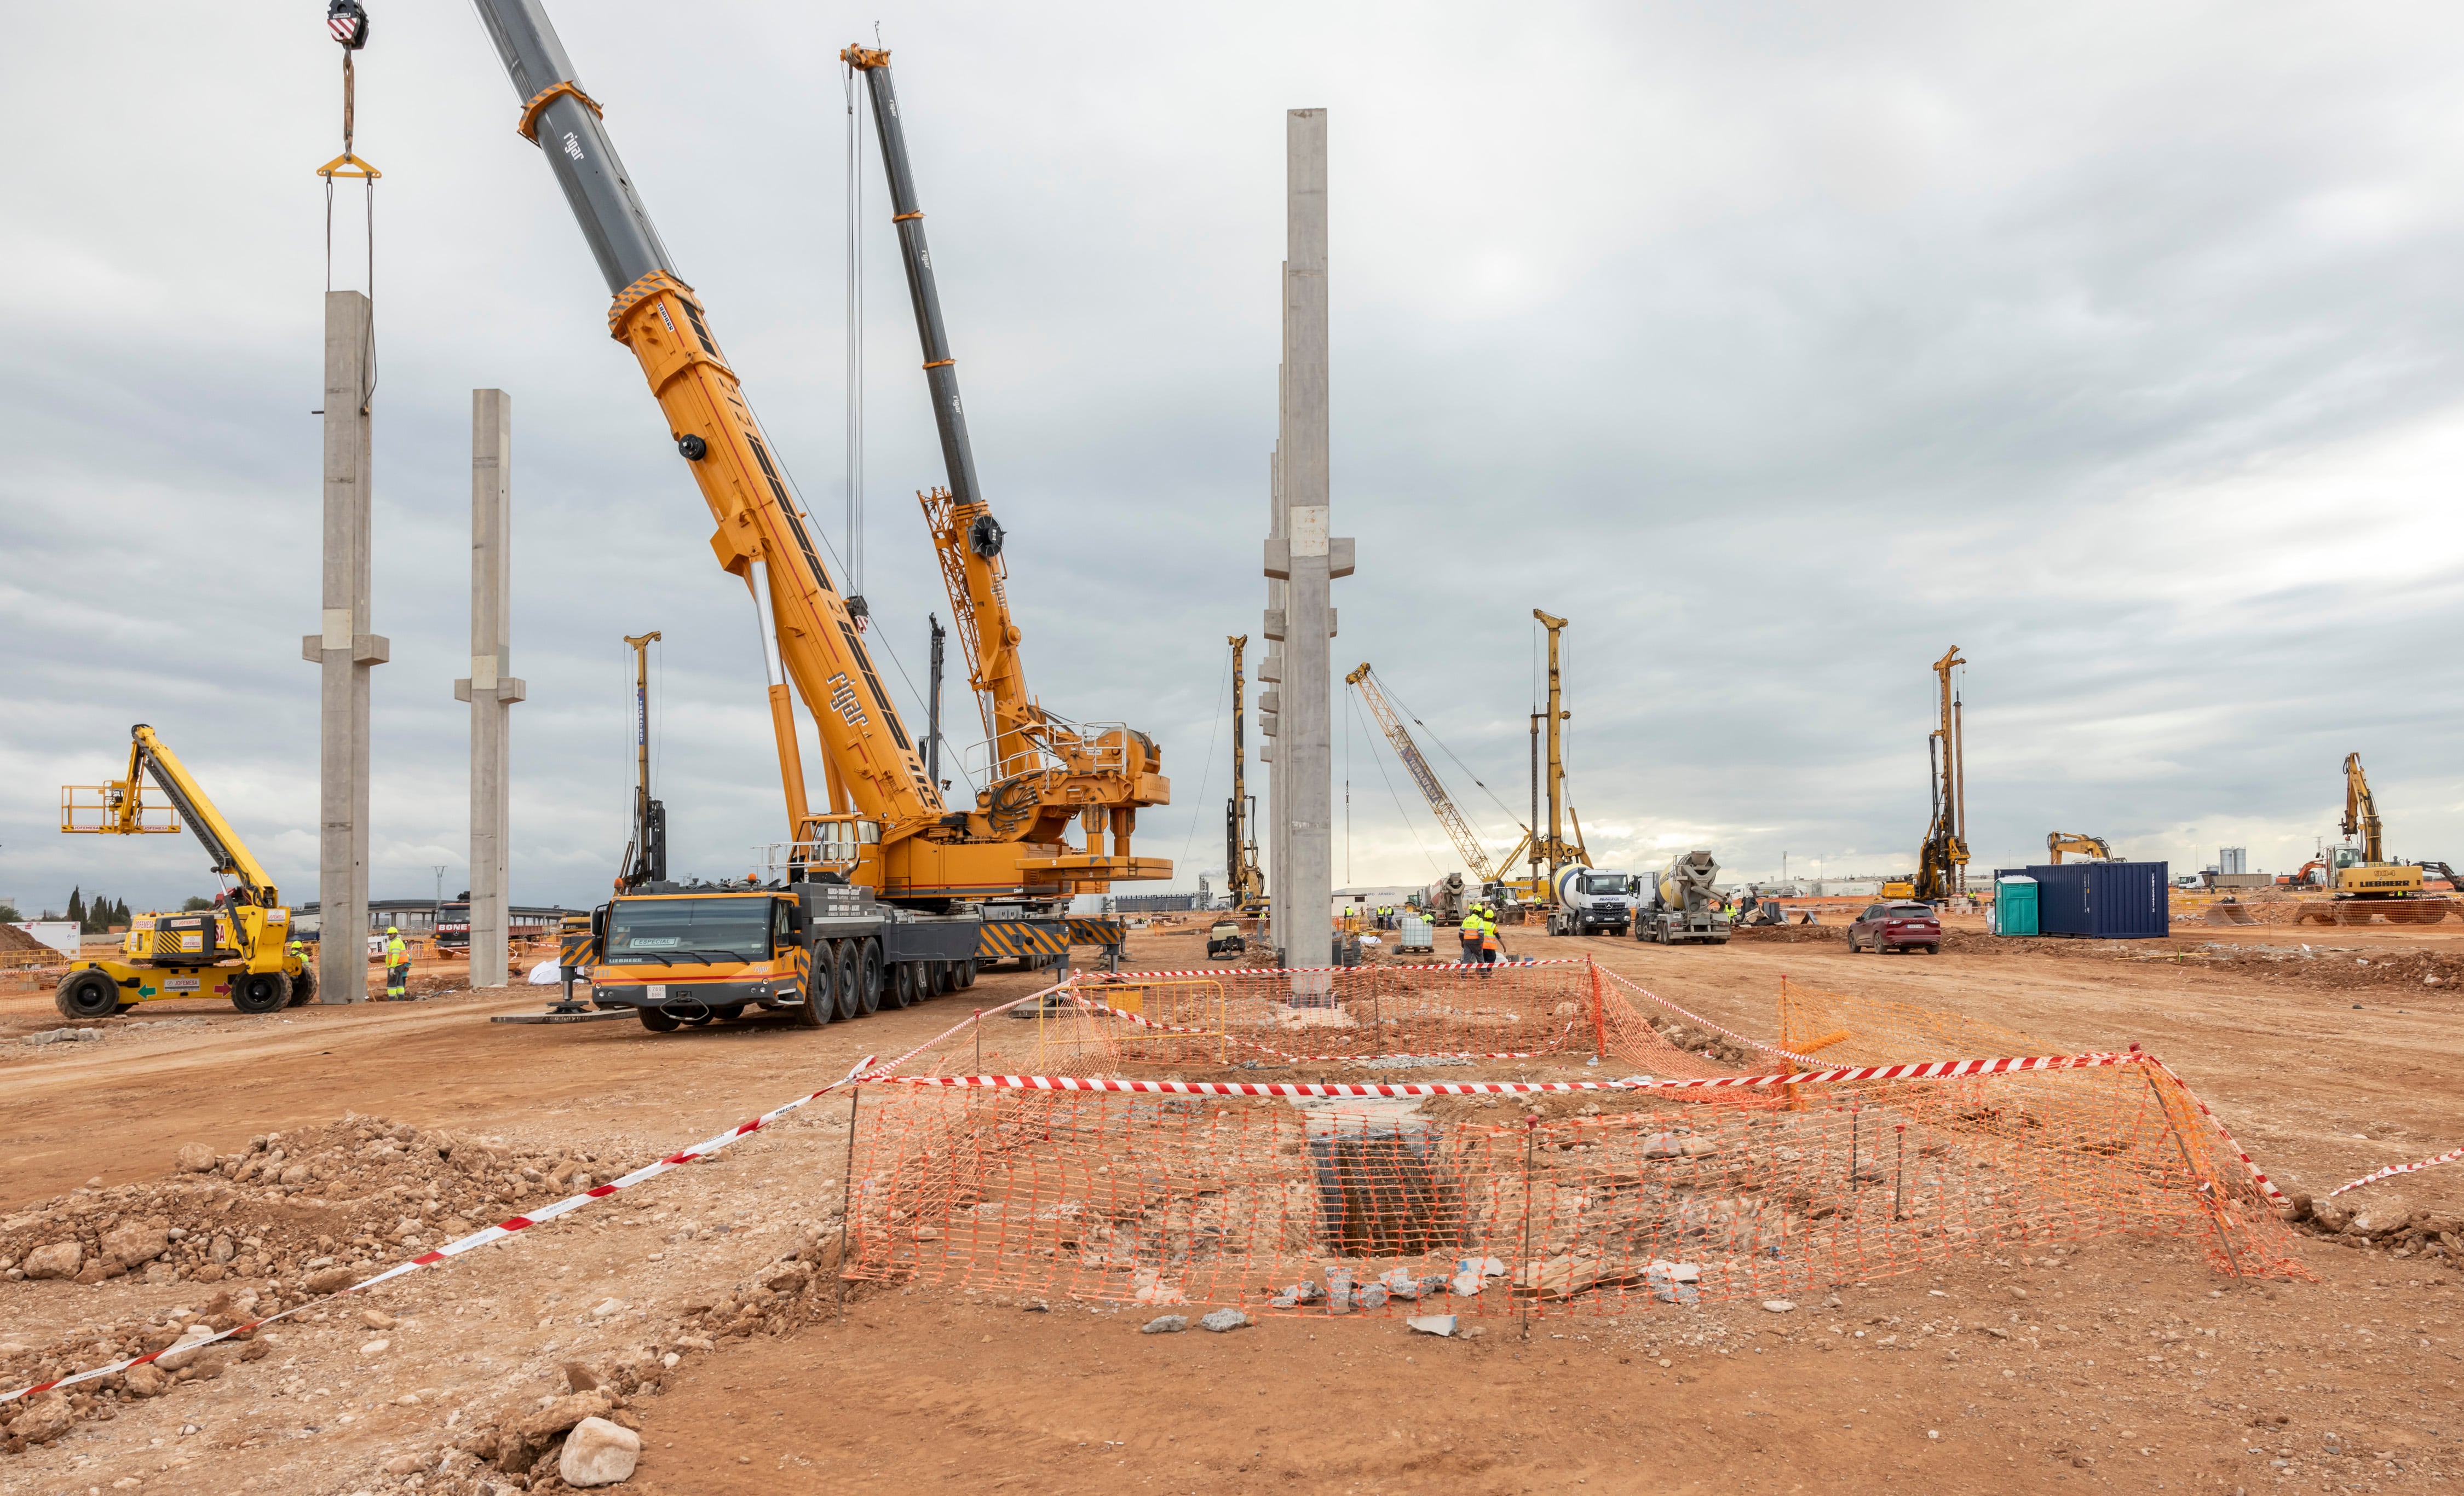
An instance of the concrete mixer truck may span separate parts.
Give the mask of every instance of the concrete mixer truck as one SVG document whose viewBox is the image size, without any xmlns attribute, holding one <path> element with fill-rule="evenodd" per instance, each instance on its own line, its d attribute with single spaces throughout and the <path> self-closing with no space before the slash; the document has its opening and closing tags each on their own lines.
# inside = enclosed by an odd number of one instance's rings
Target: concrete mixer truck
<svg viewBox="0 0 2464 1496">
<path fill-rule="evenodd" d="M 1423 888 L 1417 896 L 1418 906 L 1441 925 L 1458 925 L 1465 913 L 1465 880 L 1461 872 L 1447 874 Z"/>
<path fill-rule="evenodd" d="M 1636 939 L 1662 943 L 1727 943 L 1730 936 L 1730 920 L 1720 908 L 1714 885 L 1719 868 L 1711 851 L 1700 848 L 1674 857 L 1654 881 L 1648 896 L 1636 910 L 1632 928 Z"/>
<path fill-rule="evenodd" d="M 1553 881 L 1554 906 L 1549 913 L 1549 933 L 1552 935 L 1581 935 L 1603 932 L 1624 935 L 1634 915 L 1640 891 L 1639 880 L 1623 872 L 1576 865 L 1559 869 Z"/>
</svg>

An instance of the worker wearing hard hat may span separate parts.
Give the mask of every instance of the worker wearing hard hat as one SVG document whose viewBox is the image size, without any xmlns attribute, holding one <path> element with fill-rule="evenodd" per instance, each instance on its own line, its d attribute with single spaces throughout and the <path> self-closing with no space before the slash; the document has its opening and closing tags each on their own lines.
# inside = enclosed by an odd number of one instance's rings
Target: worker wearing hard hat
<svg viewBox="0 0 2464 1496">
<path fill-rule="evenodd" d="M 1502 954 L 1502 945 L 1498 933 L 1498 926 L 1492 912 L 1484 907 L 1481 913 L 1482 935 L 1480 960 L 1481 974 L 1484 979 L 1491 975 L 1494 966 Z"/>
<path fill-rule="evenodd" d="M 1483 938 L 1483 927 L 1480 913 L 1476 906 L 1467 909 L 1461 922 L 1459 934 L 1462 944 L 1460 964 L 1470 966 L 1478 963 Z"/>
<path fill-rule="evenodd" d="M 385 1001 L 407 1001 L 409 961 L 407 948 L 395 926 L 388 925 L 385 934 L 386 986 Z"/>
</svg>

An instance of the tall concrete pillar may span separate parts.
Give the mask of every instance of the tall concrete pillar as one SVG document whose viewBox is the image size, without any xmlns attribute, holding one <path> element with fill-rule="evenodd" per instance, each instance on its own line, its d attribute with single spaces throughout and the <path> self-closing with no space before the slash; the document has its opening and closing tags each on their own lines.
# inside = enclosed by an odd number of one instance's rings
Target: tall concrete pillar
<svg viewBox="0 0 2464 1496">
<path fill-rule="evenodd" d="M 321 631 L 302 639 L 303 657 L 320 666 L 319 944 L 318 988 L 321 1002 L 340 1003 L 365 1001 L 368 881 L 369 669 L 389 659 L 389 641 L 371 630 L 371 425 L 372 325 L 369 300 L 360 292 L 328 292 L 325 297 L 321 571 Z"/>
<path fill-rule="evenodd" d="M 1279 939 L 1292 967 L 1325 967 L 1331 962 L 1332 824 L 1330 641 L 1334 623 L 1330 582 L 1353 572 L 1353 542 L 1331 536 L 1326 110 L 1287 111 L 1287 245 L 1284 282 L 1284 366 L 1278 441 L 1282 532 L 1266 540 L 1266 575 L 1286 583 L 1275 781 L 1285 831 L 1286 866 L 1280 869 L 1279 912 L 1285 916 Z M 1294 1001 L 1314 1001 L 1329 988 L 1324 977 L 1293 979 Z"/>
<path fill-rule="evenodd" d="M 510 674 L 511 397 L 501 389 L 473 390 L 473 428 L 471 676 L 455 682 L 455 698 L 471 703 L 470 819 L 470 982 L 473 988 L 507 982 L 510 706 L 526 698 L 525 683 Z"/>
<path fill-rule="evenodd" d="M 1275 741 L 1280 733 L 1287 583 L 1269 575 L 1262 633 L 1266 643 L 1265 655 L 1259 668 L 1261 732 L 1266 740 L 1262 746 L 1261 760 L 1268 769 L 1265 844 L 1270 931 L 1275 944 L 1281 946 L 1289 928 L 1283 872 L 1288 862 L 1283 797 L 1287 779 Z M 1280 449 L 1269 457 L 1269 545 L 1284 536 Z M 1279 363 L 1278 379 L 1281 387 L 1282 366 Z"/>
</svg>

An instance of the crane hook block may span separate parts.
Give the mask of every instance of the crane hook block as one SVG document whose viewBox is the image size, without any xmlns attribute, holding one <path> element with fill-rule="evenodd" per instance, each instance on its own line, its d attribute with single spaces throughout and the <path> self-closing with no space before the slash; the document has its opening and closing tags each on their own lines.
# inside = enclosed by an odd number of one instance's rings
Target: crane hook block
<svg viewBox="0 0 2464 1496">
<path fill-rule="evenodd" d="M 329 0 L 328 12 L 329 32 L 335 41 L 349 51 L 363 50 L 369 38 L 370 19 L 359 0 Z"/>
<path fill-rule="evenodd" d="M 689 433 L 678 438 L 677 445 L 679 452 L 689 461 L 699 461 L 708 454 L 708 445 L 704 438 L 697 434 Z"/>
</svg>

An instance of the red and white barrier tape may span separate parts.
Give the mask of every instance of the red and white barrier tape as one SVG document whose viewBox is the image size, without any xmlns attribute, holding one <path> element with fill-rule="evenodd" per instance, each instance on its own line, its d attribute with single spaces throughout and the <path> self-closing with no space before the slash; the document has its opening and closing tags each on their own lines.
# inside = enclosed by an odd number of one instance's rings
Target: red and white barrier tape
<svg viewBox="0 0 2464 1496">
<path fill-rule="evenodd" d="M 1380 1084 L 1207 1082 L 1055 1076 L 905 1076 L 878 1071 L 861 1078 L 862 1083 L 935 1087 L 1185 1095 L 1335 1098 L 1407 1097 L 1755 1088 L 1874 1080 L 1947 1080 L 1994 1074 L 2087 1068 L 2141 1063 L 2145 1055 L 2091 1053 L 2083 1055 L 1943 1061 L 1759 1075 L 1664 1080 L 1639 1078 L 1618 1081 L 1404 1083 Z"/>
<path fill-rule="evenodd" d="M 2262 1193 L 2274 1203 L 2290 1206 L 2290 1201 L 2234 1138 L 2221 1119 L 2178 1074 L 2161 1061 L 2148 1057 L 2150 1062 L 2177 1085 L 2230 1146 Z"/>
<path fill-rule="evenodd" d="M 1222 1031 L 1157 1023 L 1135 1013 L 1111 1006 L 1080 994 L 1075 996 L 1080 1007 L 1099 1015 L 1123 1019 L 1136 1025 L 1161 1032 L 1206 1037 L 1227 1037 Z M 1436 1060 L 1518 1059 L 1541 1057 L 1556 1051 L 1552 1048 L 1539 1051 L 1491 1052 L 1454 1051 L 1416 1053 L 1410 1057 Z M 1277 1050 L 1242 1036 L 1230 1036 L 1245 1047 L 1290 1061 L 1309 1063 L 1336 1063 L 1374 1057 L 1352 1055 L 1298 1055 Z M 1552 1046 L 1562 1042 L 1575 1025 L 1571 1023 L 1551 1040 Z"/>
<path fill-rule="evenodd" d="M 2409 1163 L 2387 1166 L 2329 1192 L 2325 1198 L 2330 1198 L 2365 1185 L 2395 1177 L 2464 1159 L 2464 1147 L 2432 1157 Z"/>
<path fill-rule="evenodd" d="M 1678 1015 L 1692 1024 L 1723 1035 L 1755 1049 L 1801 1064 L 1813 1064 L 1812 1058 L 1740 1033 L 1704 1018 L 1647 990 L 1619 974 L 1605 968 L 1599 968 L 1600 974 L 1659 1006 Z"/>
<path fill-rule="evenodd" d="M 204 1338 L 177 1343 L 157 1352 L 79 1372 L 43 1383 L 0 1394 L 0 1404 L 52 1390 L 106 1377 L 150 1362 L 174 1351 L 185 1353 L 251 1332 L 348 1294 L 356 1293 L 510 1237 L 719 1151 L 739 1138 L 761 1130 L 781 1117 L 852 1082 L 876 1078 L 977 1022 L 975 1014 L 883 1066 L 869 1054 L 838 1081 L 776 1108 L 699 1144 L 687 1148 L 616 1179 L 465 1236 L 345 1287 Z M 1039 1000 L 1059 989 L 1056 985 L 983 1012 L 987 1015 Z"/>
<path fill-rule="evenodd" d="M 1199 977 L 1269 978 L 1278 976 L 1407 971 L 1416 977 L 1447 973 L 1477 977 L 1481 967 L 1458 962 L 1434 962 L 1424 965 L 1398 964 L 1375 966 L 1291 968 L 1220 967 L 1113 973 L 1072 973 L 1068 985 L 1137 984 L 1149 979 Z M 1507 957 L 1490 965 L 1489 970 L 1587 964 L 1579 957 Z"/>
</svg>

